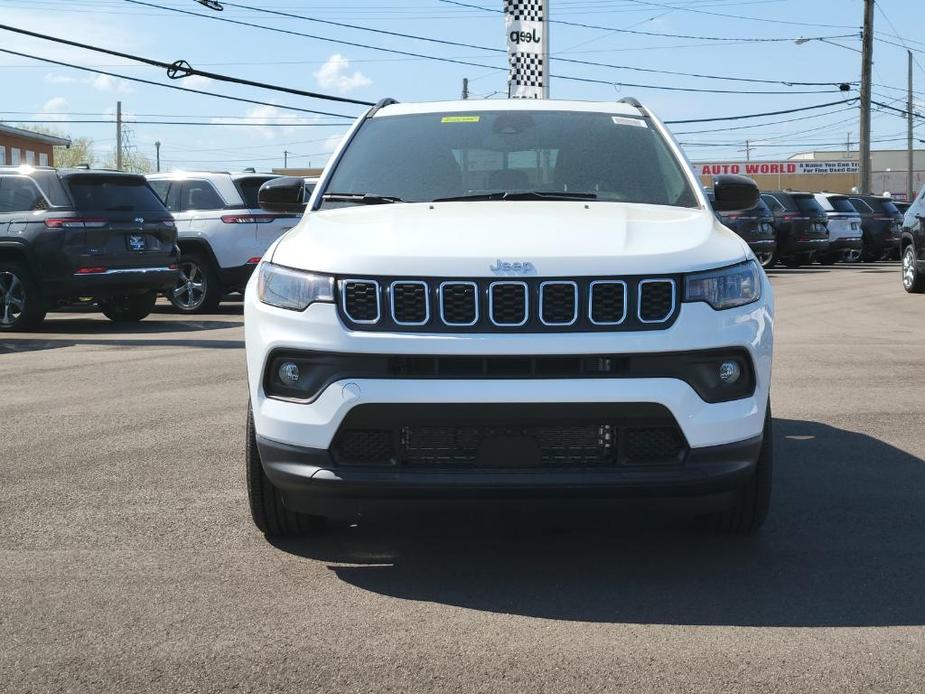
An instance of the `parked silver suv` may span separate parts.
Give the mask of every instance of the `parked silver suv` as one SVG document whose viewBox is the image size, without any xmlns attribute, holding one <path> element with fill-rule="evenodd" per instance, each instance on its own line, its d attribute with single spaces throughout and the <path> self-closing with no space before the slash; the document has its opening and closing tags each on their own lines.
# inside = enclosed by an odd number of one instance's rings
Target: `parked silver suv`
<svg viewBox="0 0 925 694">
<path fill-rule="evenodd" d="M 824 192 L 814 194 L 816 200 L 826 212 L 829 237 L 828 251 L 816 257 L 822 265 L 829 265 L 840 260 L 850 262 L 857 262 L 860 258 L 863 246 L 861 223 L 861 217 L 849 200 L 849 196 L 845 195 Z"/>
<path fill-rule="evenodd" d="M 167 293 L 167 298 L 178 311 L 185 313 L 205 313 L 215 310 L 224 295 L 234 292 L 242 292 L 252 272 L 269 245 L 297 223 L 299 215 L 269 214 L 259 208 L 257 201 L 257 191 L 264 182 L 279 177 L 275 174 L 247 171 L 238 173 L 197 171 L 154 174 L 148 176 L 149 183 L 171 212 L 176 224 L 181 254 L 177 286 Z"/>
</svg>

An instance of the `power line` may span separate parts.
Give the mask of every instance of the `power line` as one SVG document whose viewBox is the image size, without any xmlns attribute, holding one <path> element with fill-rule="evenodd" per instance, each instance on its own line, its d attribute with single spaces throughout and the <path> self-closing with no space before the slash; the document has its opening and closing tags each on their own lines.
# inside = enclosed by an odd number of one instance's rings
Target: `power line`
<svg viewBox="0 0 925 694">
<path fill-rule="evenodd" d="M 823 108 L 830 106 L 852 103 L 857 101 L 857 97 L 838 101 L 804 107 L 753 114 L 746 114 L 733 116 L 692 119 L 665 121 L 665 124 L 681 124 L 738 120 L 766 116 L 781 115 Z"/>
<path fill-rule="evenodd" d="M 738 126 L 734 126 L 699 130 L 673 132 L 674 135 L 681 135 L 733 131 L 758 128 L 771 125 L 775 125 L 801 121 L 812 118 L 824 117 L 830 115 L 847 111 L 852 110 L 855 106 L 849 106 L 841 109 L 835 109 L 823 113 L 762 123 Z"/>
<path fill-rule="evenodd" d="M 164 125 L 205 126 L 265 127 L 323 127 L 327 126 L 344 127 L 350 124 L 342 123 L 270 123 L 248 122 L 211 122 L 181 121 L 161 121 L 129 120 L 123 119 L 123 124 Z M 65 120 L 58 119 L 38 119 L 16 120 L 20 123 L 41 124 L 114 124 L 116 120 L 93 119 Z"/>
<path fill-rule="evenodd" d="M 400 55 L 426 59 L 496 71 L 508 71 L 508 67 L 418 53 L 332 38 L 218 16 L 214 14 L 206 14 L 165 6 L 157 5 L 139 0 L 123 0 L 129 3 L 144 6 L 159 8 L 186 15 L 248 27 L 344 45 Z M 566 75 L 551 74 L 550 78 L 594 84 L 642 89 L 697 93 L 779 95 L 826 93 L 832 90 L 791 90 L 787 91 L 755 90 L 729 90 L 645 84 Z"/>
<path fill-rule="evenodd" d="M 506 49 L 452 41 L 445 39 L 410 34 L 322 19 L 293 13 L 230 2 L 223 2 L 225 6 L 234 7 L 312 22 L 403 38 L 407 38 L 439 44 L 506 54 Z M 837 81 L 821 82 L 814 82 L 779 80 L 724 76 L 684 72 L 606 63 L 576 59 L 564 58 L 553 54 L 552 59 L 559 62 L 648 73 L 753 83 L 778 84 L 789 86 L 836 86 L 842 83 Z"/>
<path fill-rule="evenodd" d="M 800 37 L 777 38 L 747 37 L 721 37 L 652 32 L 575 22 L 551 18 L 547 21 L 552 23 L 585 28 L 655 37 L 665 37 L 717 41 L 764 42 L 791 42 Z M 458 0 L 438 0 L 439 2 L 482 11 L 503 14 L 504 10 L 462 2 Z M 822 39 L 856 38 L 857 34 L 851 34 L 817 37 L 811 38 Z M 812 26 L 834 26 L 838 28 L 855 28 L 850 26 L 830 25 L 808 25 Z M 672 7 L 672 9 L 683 9 L 678 7 Z"/>
<path fill-rule="evenodd" d="M 281 109 L 319 115 L 350 119 L 354 120 L 355 116 L 326 112 L 298 107 L 280 105 L 269 102 L 233 96 L 202 90 L 162 83 L 137 77 L 132 77 L 98 69 L 80 66 L 74 64 L 0 48 L 0 52 L 25 58 L 87 72 L 106 75 L 120 79 L 191 93 L 206 95 L 227 100 L 258 105 L 269 106 Z"/>
<path fill-rule="evenodd" d="M 646 5 L 652 7 L 665 8 L 669 8 L 673 10 L 707 15 L 720 17 L 787 25 L 832 28 L 846 29 L 855 28 L 849 25 L 842 25 L 815 23 L 800 22 L 757 17 L 751 17 L 711 11 L 680 6 L 667 5 L 659 2 L 653 2 L 649 0 L 627 0 L 636 4 Z"/>
<path fill-rule="evenodd" d="M 190 76 L 200 76 L 215 80 L 287 93 L 300 96 L 356 105 L 371 106 L 375 104 L 370 102 L 281 86 L 195 69 L 184 60 L 180 60 L 170 63 L 82 43 L 7 25 L 0 23 L 0 29 L 48 41 L 127 59 L 165 69 L 172 80 Z"/>
</svg>

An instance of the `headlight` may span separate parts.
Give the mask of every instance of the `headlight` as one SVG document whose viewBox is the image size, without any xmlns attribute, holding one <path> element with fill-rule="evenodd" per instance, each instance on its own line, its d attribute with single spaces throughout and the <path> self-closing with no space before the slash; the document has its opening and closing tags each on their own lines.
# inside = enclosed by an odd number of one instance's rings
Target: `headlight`
<svg viewBox="0 0 925 694">
<path fill-rule="evenodd" d="M 717 310 L 721 310 L 744 305 L 757 300 L 761 292 L 761 271 L 755 261 L 749 261 L 733 266 L 689 275 L 686 277 L 684 302 L 704 301 Z"/>
<path fill-rule="evenodd" d="M 295 270 L 263 261 L 258 268 L 257 294 L 261 302 L 282 308 L 299 311 L 303 310 L 314 302 L 334 302 L 334 277 Z"/>
</svg>

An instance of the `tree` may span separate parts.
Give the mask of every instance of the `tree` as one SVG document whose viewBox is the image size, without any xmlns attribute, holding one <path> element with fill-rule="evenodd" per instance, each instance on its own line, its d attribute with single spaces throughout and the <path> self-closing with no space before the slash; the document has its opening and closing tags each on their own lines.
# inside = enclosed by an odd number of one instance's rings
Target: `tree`
<svg viewBox="0 0 925 694">
<path fill-rule="evenodd" d="M 143 154 L 133 147 L 123 148 L 122 157 L 122 171 L 134 173 L 149 173 L 154 170 L 154 166 L 150 158 Z M 113 152 L 105 161 L 102 168 L 116 168 L 115 161 L 115 156 Z"/>
<path fill-rule="evenodd" d="M 80 137 L 72 140 L 70 147 L 54 147 L 54 162 L 55 166 L 65 168 L 84 164 L 88 165 L 92 168 L 96 162 L 96 157 L 93 151 L 94 143 L 93 139 L 86 137 Z"/>
</svg>

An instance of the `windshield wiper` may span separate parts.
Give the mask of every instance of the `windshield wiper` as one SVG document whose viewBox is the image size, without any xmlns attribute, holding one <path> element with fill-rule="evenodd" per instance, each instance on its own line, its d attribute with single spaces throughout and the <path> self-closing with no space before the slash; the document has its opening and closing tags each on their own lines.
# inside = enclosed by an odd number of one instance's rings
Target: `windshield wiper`
<svg viewBox="0 0 925 694">
<path fill-rule="evenodd" d="M 349 202 L 359 204 L 386 204 L 400 202 L 404 202 L 401 198 L 393 196 L 389 196 L 364 193 L 326 193 L 322 196 L 322 200 L 336 202 Z"/>
<path fill-rule="evenodd" d="M 465 201 L 495 200 L 589 200 L 598 198 L 596 193 L 575 192 L 542 191 L 508 191 L 504 192 L 478 193 L 467 195 L 434 199 L 433 202 Z"/>
</svg>

